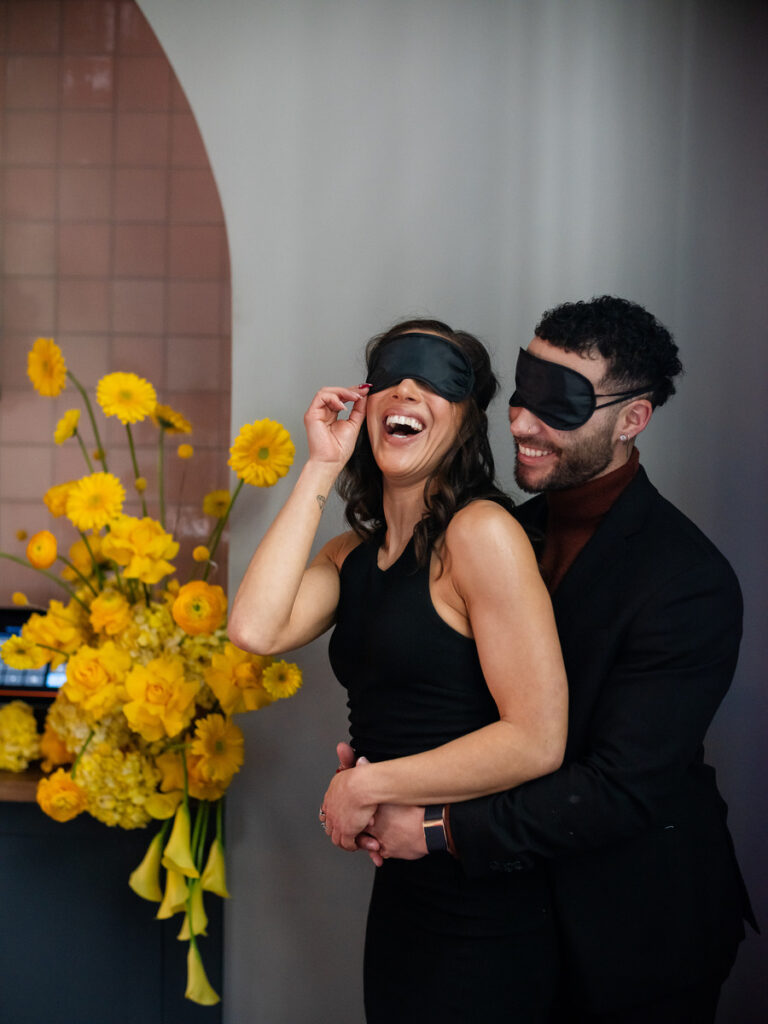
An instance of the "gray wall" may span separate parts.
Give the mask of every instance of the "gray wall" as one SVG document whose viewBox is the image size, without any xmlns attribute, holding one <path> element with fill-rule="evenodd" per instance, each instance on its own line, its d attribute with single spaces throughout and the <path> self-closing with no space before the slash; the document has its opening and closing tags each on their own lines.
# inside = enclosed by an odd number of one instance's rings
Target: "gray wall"
<svg viewBox="0 0 768 1024">
<path fill-rule="evenodd" d="M 729 803 L 735 840 L 763 925 L 768 921 L 766 878 L 764 622 L 766 455 L 764 420 L 767 374 L 763 297 L 766 268 L 766 6 L 741 0 L 266 0 L 140 0 L 188 94 L 202 129 L 223 201 L 231 245 L 234 349 L 233 433 L 246 421 L 269 415 L 287 424 L 303 456 L 302 414 L 319 384 L 362 380 L 361 342 L 403 314 L 431 314 L 481 334 L 490 344 L 509 393 L 516 347 L 528 341 L 540 311 L 556 302 L 610 292 L 643 302 L 675 331 L 688 370 L 676 399 L 657 415 L 641 446 L 643 461 L 661 489 L 707 531 L 733 561 L 748 600 L 746 635 L 737 679 L 710 734 L 708 749 Z M 330 849 L 316 823 L 317 808 L 334 763 L 333 745 L 346 734 L 343 696 L 327 668 L 324 639 L 298 654 L 306 676 L 301 695 L 246 720 L 248 763 L 232 790 L 228 823 L 234 899 L 227 909 L 225 1021 L 359 1024 L 361 947 L 370 870 L 366 861 Z M 768 1019 L 768 1001 L 762 972 L 767 940 L 750 936 L 725 993 L 720 1021 L 746 1024 Z M 290 486 L 290 477 L 271 491 L 244 496 L 233 523 L 231 583 L 234 589 L 254 545 Z M 511 484 L 512 460 L 502 399 L 495 409 L 495 443 L 503 482 Z M 340 529 L 339 507 L 327 509 L 321 540 Z"/>
</svg>

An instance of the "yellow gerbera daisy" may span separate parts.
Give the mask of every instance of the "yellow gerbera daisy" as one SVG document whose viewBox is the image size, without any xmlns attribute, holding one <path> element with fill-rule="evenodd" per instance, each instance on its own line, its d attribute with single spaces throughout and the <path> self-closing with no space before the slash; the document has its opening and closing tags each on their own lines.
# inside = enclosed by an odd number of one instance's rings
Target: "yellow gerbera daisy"
<svg viewBox="0 0 768 1024">
<path fill-rule="evenodd" d="M 228 490 L 221 489 L 212 491 L 206 494 L 203 500 L 203 513 L 208 516 L 219 518 L 223 516 L 226 512 L 230 502 L 230 494 Z"/>
<path fill-rule="evenodd" d="M 275 699 L 290 697 L 302 686 L 302 673 L 297 664 L 282 660 L 264 668 L 262 675 L 262 684 L 265 690 Z"/>
<path fill-rule="evenodd" d="M 125 491 L 118 477 L 108 472 L 97 472 L 82 478 L 71 486 L 66 498 L 66 515 L 77 529 L 82 531 L 99 529 L 121 513 L 123 502 L 125 498 Z"/>
<path fill-rule="evenodd" d="M 230 451 L 229 465 L 239 477 L 249 484 L 262 487 L 274 485 L 279 478 L 286 475 L 294 459 L 295 447 L 288 432 L 281 424 L 269 419 L 264 419 L 243 426 Z"/>
<path fill-rule="evenodd" d="M 58 421 L 54 434 L 54 440 L 56 444 L 61 444 L 75 435 L 79 424 L 80 414 L 80 409 L 71 409 L 66 412 L 62 418 Z"/>
<path fill-rule="evenodd" d="M 220 782 L 228 781 L 240 768 L 244 761 L 244 738 L 241 729 L 230 720 L 219 714 L 212 714 L 197 722 L 191 748 L 192 755 L 200 757 L 198 771 L 203 778 Z"/>
<path fill-rule="evenodd" d="M 167 405 L 157 404 L 151 416 L 154 423 L 158 426 L 164 428 L 167 433 L 174 434 L 187 434 L 191 433 L 192 429 L 191 423 L 180 413 Z"/>
<path fill-rule="evenodd" d="M 67 370 L 65 361 L 60 349 L 53 339 L 41 337 L 37 339 L 28 355 L 27 373 L 32 383 L 40 395 L 51 397 L 56 397 L 63 391 L 66 385 Z"/>
<path fill-rule="evenodd" d="M 124 424 L 139 422 L 152 414 L 157 403 L 157 398 L 155 390 L 151 383 L 133 373 L 114 372 L 104 376 L 99 382 L 97 388 L 97 399 L 105 414 L 109 416 L 114 415 Z"/>
<path fill-rule="evenodd" d="M 32 566 L 38 569 L 47 569 L 55 562 L 57 555 L 57 541 L 54 535 L 48 530 L 43 530 L 38 532 L 30 539 L 26 549 L 26 555 Z"/>
<path fill-rule="evenodd" d="M 43 668 L 49 658 L 45 651 L 37 645 L 21 636 L 13 635 L 3 643 L 0 652 L 3 662 L 10 667 L 18 670 Z"/>
</svg>

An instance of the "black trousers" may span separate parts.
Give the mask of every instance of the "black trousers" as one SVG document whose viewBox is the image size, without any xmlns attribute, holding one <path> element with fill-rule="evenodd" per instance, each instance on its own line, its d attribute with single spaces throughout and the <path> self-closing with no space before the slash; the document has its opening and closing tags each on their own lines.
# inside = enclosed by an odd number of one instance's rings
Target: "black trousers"
<svg viewBox="0 0 768 1024">
<path fill-rule="evenodd" d="M 721 986 L 719 982 L 715 985 L 710 984 L 642 1006 L 603 1014 L 592 1014 L 577 1010 L 559 1010 L 554 1017 L 552 1024 L 714 1024 Z"/>
</svg>

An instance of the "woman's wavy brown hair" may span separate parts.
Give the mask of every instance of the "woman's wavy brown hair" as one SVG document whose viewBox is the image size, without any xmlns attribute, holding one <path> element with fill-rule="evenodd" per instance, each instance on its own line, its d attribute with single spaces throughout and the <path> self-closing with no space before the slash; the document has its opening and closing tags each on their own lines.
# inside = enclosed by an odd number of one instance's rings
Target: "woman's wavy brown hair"
<svg viewBox="0 0 768 1024">
<path fill-rule="evenodd" d="M 425 512 L 414 530 L 415 555 L 420 566 L 427 565 L 432 552 L 456 512 L 474 500 L 487 499 L 495 501 L 511 512 L 514 502 L 496 485 L 494 461 L 489 442 L 486 410 L 500 385 L 492 370 L 488 351 L 478 339 L 465 331 L 455 331 L 443 322 L 430 319 L 407 319 L 371 339 L 366 346 L 366 361 L 368 369 L 378 347 L 389 339 L 408 332 L 434 333 L 458 347 L 468 356 L 474 370 L 475 382 L 472 394 L 463 403 L 464 415 L 454 442 L 437 468 L 424 483 Z M 337 481 L 337 491 L 346 503 L 346 519 L 357 535 L 364 541 L 380 539 L 385 528 L 382 495 L 382 474 L 373 457 L 366 424 L 364 422 L 353 454 Z"/>
</svg>

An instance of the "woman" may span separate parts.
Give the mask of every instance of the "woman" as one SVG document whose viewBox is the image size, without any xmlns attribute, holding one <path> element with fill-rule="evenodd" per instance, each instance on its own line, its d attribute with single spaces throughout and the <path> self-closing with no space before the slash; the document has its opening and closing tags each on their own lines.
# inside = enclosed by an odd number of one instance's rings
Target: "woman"
<svg viewBox="0 0 768 1024">
<path fill-rule="evenodd" d="M 485 411 L 498 386 L 485 348 L 472 336 L 431 320 L 407 320 L 370 341 L 367 351 L 369 383 L 356 388 L 329 387 L 319 390 L 305 416 L 310 454 L 292 493 L 253 556 L 234 603 L 228 629 L 235 644 L 260 653 L 277 653 L 306 644 L 336 623 L 330 649 L 334 671 L 348 690 L 352 744 L 363 763 L 334 777 L 323 804 L 325 828 L 335 844 L 351 851 L 381 804 L 438 805 L 500 791 L 558 768 L 565 747 L 566 682 L 550 604 L 527 537 L 508 511 L 509 502 L 495 485 Z M 389 860 L 377 871 L 368 922 L 365 977 L 367 1022 L 464 1021 L 479 1013 L 482 1022 L 543 1020 L 555 965 L 544 885 L 534 871 L 522 881 L 504 874 L 490 882 L 467 880 L 456 861 L 445 853 L 410 862 Z M 338 479 L 352 530 L 329 541 L 305 569 L 327 494 Z M 347 402 L 352 404 L 348 420 L 337 418 Z M 513 984 L 510 965 L 521 968 Z"/>
</svg>

